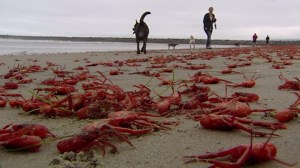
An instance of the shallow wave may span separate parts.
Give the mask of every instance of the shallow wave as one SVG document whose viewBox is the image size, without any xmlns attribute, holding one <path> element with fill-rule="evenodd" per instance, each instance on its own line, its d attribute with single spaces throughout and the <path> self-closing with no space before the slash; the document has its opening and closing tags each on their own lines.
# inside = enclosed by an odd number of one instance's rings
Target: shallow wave
<svg viewBox="0 0 300 168">
<path fill-rule="evenodd" d="M 43 40 L 30 40 L 8 39 L 0 39 L 0 55 L 5 55 L 12 54 L 16 55 L 29 54 L 52 53 L 64 53 L 85 52 L 98 51 L 96 52 L 107 51 L 132 51 L 136 50 L 136 43 L 114 42 L 81 42 L 65 41 Z M 163 43 L 147 43 L 147 50 L 155 50 L 168 49 L 168 45 Z M 189 49 L 189 44 L 179 44 L 175 49 Z M 214 48 L 228 48 L 234 46 L 222 45 L 215 45 Z M 196 47 L 197 49 L 201 48 L 205 48 L 205 46 L 197 43 Z"/>
</svg>

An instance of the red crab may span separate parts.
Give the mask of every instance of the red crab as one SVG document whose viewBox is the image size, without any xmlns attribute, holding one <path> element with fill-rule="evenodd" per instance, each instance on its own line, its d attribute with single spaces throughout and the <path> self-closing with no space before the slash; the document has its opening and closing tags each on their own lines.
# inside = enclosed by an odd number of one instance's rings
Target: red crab
<svg viewBox="0 0 300 168">
<path fill-rule="evenodd" d="M 5 126 L 0 130 L 0 144 L 4 146 L 4 147 L 8 149 L 19 150 L 25 150 L 33 152 L 37 152 L 40 149 L 41 145 L 42 139 L 49 137 L 55 137 L 45 126 L 37 124 L 24 124 L 14 125 L 10 124 Z"/>
<path fill-rule="evenodd" d="M 247 125 L 260 126 L 265 128 L 274 130 L 287 128 L 286 124 L 279 123 L 256 121 L 248 119 L 240 118 L 229 115 L 223 115 L 207 114 L 203 114 L 205 115 L 195 116 L 195 120 L 199 121 L 202 126 L 207 129 L 218 130 L 226 130 L 241 129 L 251 134 L 261 136 L 270 135 L 274 135 L 276 134 L 264 133 L 266 132 L 255 131 L 245 125 Z"/>
<path fill-rule="evenodd" d="M 148 133 L 152 131 L 159 130 L 165 130 L 170 128 L 166 126 L 168 125 L 175 125 L 178 123 L 174 122 L 160 122 L 153 119 L 159 117 L 158 115 L 151 114 L 142 112 L 136 113 L 138 112 L 126 111 L 117 111 L 119 112 L 114 112 L 109 114 L 108 116 L 109 118 L 105 120 L 100 120 L 100 121 L 88 124 L 83 128 L 83 131 L 87 131 L 96 129 L 103 126 L 104 125 L 108 125 L 116 130 L 120 132 L 125 133 L 132 135 L 139 135 Z"/>
<path fill-rule="evenodd" d="M 106 124 L 99 127 L 95 128 L 91 130 L 85 131 L 70 138 L 62 140 L 63 141 L 58 142 L 57 147 L 60 153 L 68 152 L 72 151 L 74 152 L 87 151 L 94 147 L 98 147 L 99 148 L 103 151 L 103 156 L 105 153 L 105 147 L 107 146 L 113 149 L 112 150 L 111 152 L 117 152 L 118 150 L 116 146 L 110 142 L 113 138 L 116 138 L 127 143 L 131 146 L 133 146 L 132 144 L 127 137 L 110 126 Z"/>
<path fill-rule="evenodd" d="M 280 79 L 285 81 L 285 83 L 279 86 L 278 87 L 279 90 L 285 89 L 294 90 L 300 90 L 300 80 L 296 77 L 293 78 L 297 80 L 296 81 L 292 81 L 287 79 L 288 78 L 283 77 L 282 73 L 281 75 L 280 73 L 279 78 Z"/>
<path fill-rule="evenodd" d="M 288 166 L 293 166 L 297 163 L 287 163 L 276 158 L 275 158 L 277 153 L 277 149 L 275 145 L 271 143 L 268 143 L 268 139 L 267 142 L 263 143 L 247 144 L 241 145 L 225 150 L 223 150 L 219 152 L 211 152 L 204 154 L 198 155 L 184 156 L 183 159 L 185 163 L 189 163 L 197 161 L 209 163 L 210 163 L 214 164 L 213 165 L 209 167 L 214 168 L 220 167 L 224 168 L 239 168 L 246 164 L 246 163 L 250 164 L 254 164 L 264 162 L 271 160 L 273 160 L 281 164 Z M 230 161 L 226 161 L 218 160 L 215 158 L 226 158 L 224 157 L 228 157 L 232 160 Z"/>
</svg>

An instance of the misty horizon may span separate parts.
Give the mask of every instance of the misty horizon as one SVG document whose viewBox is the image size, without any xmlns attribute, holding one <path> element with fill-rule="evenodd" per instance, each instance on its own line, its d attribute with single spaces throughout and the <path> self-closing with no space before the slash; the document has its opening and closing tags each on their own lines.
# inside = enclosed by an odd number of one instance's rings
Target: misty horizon
<svg viewBox="0 0 300 168">
<path fill-rule="evenodd" d="M 296 0 L 267 0 L 263 1 L 259 0 L 229 0 L 225 2 L 221 0 L 202 1 L 194 0 L 189 1 L 169 0 L 162 1 L 156 0 L 151 1 L 141 0 L 124 0 L 120 1 L 98 0 L 81 1 L 79 0 L 45 0 L 41 1 L 35 0 L 28 0 L 24 1 L 14 0 L 1 0 L 0 5 L 0 23 L 1 21 L 0 34 L 32 36 L 51 36 L 84 37 L 125 37 L 130 38 L 135 36 L 131 32 L 136 19 L 138 20 L 145 11 L 152 12 L 144 19 L 150 29 L 149 38 L 189 38 L 190 34 L 199 39 L 207 38 L 203 29 L 203 15 L 207 13 L 210 6 L 214 7 L 214 13 L 217 19 L 217 25 L 218 29 L 213 31 L 212 39 L 235 40 L 251 40 L 254 33 L 258 33 L 258 40 L 264 40 L 268 34 L 272 40 L 298 40 L 300 37 L 300 22 L 296 22 L 300 17 L 298 13 L 298 8 L 300 5 L 300 1 Z"/>
<path fill-rule="evenodd" d="M 5 36 L 12 37 L 16 36 L 25 37 L 32 37 L 49 38 L 116 38 L 114 39 L 122 38 L 120 39 L 124 38 L 135 39 L 135 37 L 134 36 L 128 37 L 130 36 L 66 36 L 60 35 L 62 36 L 50 35 L 23 35 L 5 34 L 0 34 L 0 36 Z M 153 37 L 149 36 L 149 39 L 189 39 L 189 37 L 184 38 L 172 37 Z M 212 39 L 214 40 L 218 40 L 225 41 L 229 40 L 230 41 L 252 41 L 252 39 Z M 277 41 L 300 41 L 300 37 L 299 39 L 272 39 L 270 40 Z M 206 40 L 206 37 L 200 38 L 195 37 L 196 40 Z M 265 41 L 265 38 L 261 39 L 258 39 L 258 41 Z"/>
</svg>

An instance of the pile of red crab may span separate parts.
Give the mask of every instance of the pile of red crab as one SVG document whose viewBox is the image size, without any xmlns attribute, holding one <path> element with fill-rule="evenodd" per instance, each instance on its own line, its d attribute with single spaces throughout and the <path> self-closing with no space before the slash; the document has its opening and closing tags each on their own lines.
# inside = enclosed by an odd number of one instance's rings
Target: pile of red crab
<svg viewBox="0 0 300 168">
<path fill-rule="evenodd" d="M 273 137 L 279 137 L 278 129 L 288 129 L 288 123 L 293 122 L 300 112 L 300 80 L 296 75 L 292 76 L 285 71 L 300 59 L 300 48 L 296 46 L 269 46 L 265 47 L 226 49 L 212 51 L 190 52 L 180 55 L 156 56 L 118 61 L 107 61 L 91 62 L 86 58 L 82 60 L 74 60 L 74 63 L 80 62 L 81 66 L 70 69 L 65 65 L 49 62 L 37 64 L 38 59 L 29 61 L 29 65 L 19 64 L 1 75 L 0 100 L 0 107 L 6 110 L 13 108 L 20 109 L 21 113 L 31 115 L 39 115 L 45 118 L 60 118 L 67 117 L 75 120 L 89 119 L 93 121 L 82 127 L 80 133 L 63 138 L 58 136 L 44 125 L 24 123 L 0 123 L 4 125 L 0 132 L 0 145 L 9 151 L 16 151 L 21 150 L 33 152 L 38 152 L 42 147 L 44 139 L 53 139 L 50 143 L 57 143 L 57 149 L 59 153 L 88 151 L 93 148 L 99 149 L 104 153 L 108 147 L 114 152 L 118 151 L 116 142 L 124 142 L 131 146 L 134 146 L 129 137 L 135 135 L 142 135 L 161 130 L 170 130 L 180 123 L 168 119 L 174 116 L 184 116 L 199 123 L 203 129 L 227 131 L 237 129 L 244 131 L 250 138 L 263 137 L 267 140 L 263 143 L 254 143 L 239 146 L 218 152 L 197 155 L 183 156 L 184 164 L 196 161 L 210 163 L 215 167 L 240 167 L 247 163 L 255 163 L 273 160 L 285 165 L 291 166 L 295 163 L 287 163 L 276 158 L 276 146 L 268 141 Z M 247 67 L 262 64 L 267 68 L 274 68 L 278 80 L 283 83 L 276 89 L 281 92 L 289 92 L 292 96 L 295 95 L 295 100 L 281 109 L 270 107 L 255 108 L 260 102 L 260 94 L 251 92 L 263 77 L 259 71 L 248 71 Z M 132 88 L 123 88 L 118 83 L 117 76 L 125 80 L 128 75 L 143 79 L 144 83 L 131 83 Z M 222 59 L 224 63 L 222 67 L 215 67 L 208 64 L 215 59 Z M 46 74 L 49 78 L 41 80 L 34 79 L 35 74 Z M 255 113 L 268 119 L 269 121 L 250 118 Z M 178 72 L 188 72 L 179 79 L 176 78 Z M 230 156 L 230 161 L 215 159 Z M 235 76 L 235 80 L 228 80 L 228 75 Z M 223 88 L 222 93 L 215 87 Z M 21 89 L 29 91 L 26 95 Z"/>
</svg>

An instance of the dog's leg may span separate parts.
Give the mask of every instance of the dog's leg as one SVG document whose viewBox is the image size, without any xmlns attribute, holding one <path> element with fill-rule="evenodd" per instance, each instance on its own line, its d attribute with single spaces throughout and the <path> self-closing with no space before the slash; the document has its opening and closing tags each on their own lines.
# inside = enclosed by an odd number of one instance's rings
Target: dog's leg
<svg viewBox="0 0 300 168">
<path fill-rule="evenodd" d="M 147 40 L 143 40 L 143 42 L 142 53 L 143 51 L 145 55 L 146 53 L 146 46 Z"/>
<path fill-rule="evenodd" d="M 144 51 L 144 43 L 143 41 L 143 45 L 141 49 L 141 53 L 145 52 Z"/>
<path fill-rule="evenodd" d="M 143 39 L 143 45 L 141 49 L 141 52 L 144 52 L 145 48 L 145 41 Z"/>
<path fill-rule="evenodd" d="M 136 41 L 137 45 L 137 54 L 140 54 L 139 41 L 138 40 Z"/>
</svg>

